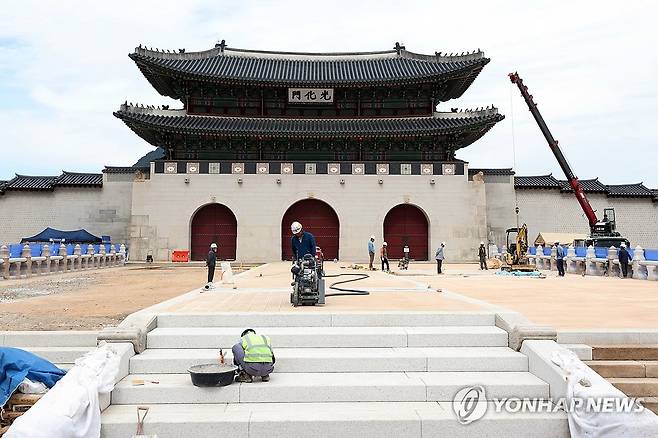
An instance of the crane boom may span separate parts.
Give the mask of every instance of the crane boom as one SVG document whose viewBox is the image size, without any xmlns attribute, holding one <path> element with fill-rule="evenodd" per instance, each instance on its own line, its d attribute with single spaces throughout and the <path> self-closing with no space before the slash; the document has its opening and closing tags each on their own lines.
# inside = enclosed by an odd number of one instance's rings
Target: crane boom
<svg viewBox="0 0 658 438">
<path fill-rule="evenodd" d="M 566 159 L 558 145 L 558 141 L 554 139 L 535 103 L 532 96 L 528 92 L 527 86 L 523 85 L 523 80 L 519 77 L 518 73 L 509 73 L 510 80 L 517 85 L 529 109 L 551 149 L 567 179 L 578 201 L 588 220 L 591 231 L 594 233 L 598 220 L 594 211 L 585 195 L 580 183 L 570 167 Z"/>
</svg>

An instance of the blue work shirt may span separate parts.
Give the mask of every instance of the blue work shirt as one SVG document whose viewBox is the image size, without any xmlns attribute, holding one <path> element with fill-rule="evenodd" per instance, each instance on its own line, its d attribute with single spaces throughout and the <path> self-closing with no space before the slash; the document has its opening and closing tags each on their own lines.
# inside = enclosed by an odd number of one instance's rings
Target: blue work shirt
<svg viewBox="0 0 658 438">
<path fill-rule="evenodd" d="M 291 240 L 293 255 L 296 260 L 303 258 L 307 254 L 311 254 L 314 258 L 316 254 L 316 241 L 314 237 L 311 233 L 304 231 L 301 240 L 297 236 L 293 235 Z"/>
<path fill-rule="evenodd" d="M 375 251 L 375 249 L 374 242 L 373 242 L 369 240 L 368 243 L 368 249 L 369 253 L 374 253 Z"/>
<path fill-rule="evenodd" d="M 560 245 L 559 244 L 556 248 L 556 256 L 557 260 L 563 260 L 565 256 L 564 250 L 562 246 Z"/>
</svg>

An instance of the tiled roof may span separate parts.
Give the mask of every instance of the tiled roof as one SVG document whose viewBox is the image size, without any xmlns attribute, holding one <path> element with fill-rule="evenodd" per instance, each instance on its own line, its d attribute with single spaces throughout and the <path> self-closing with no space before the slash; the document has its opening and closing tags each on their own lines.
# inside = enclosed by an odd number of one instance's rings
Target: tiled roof
<svg viewBox="0 0 658 438">
<path fill-rule="evenodd" d="M 504 118 L 495 108 L 478 111 L 470 111 L 443 113 L 436 113 L 432 116 L 418 117 L 339 119 L 303 119 L 209 116 L 187 115 L 184 110 L 162 110 L 150 108 L 141 108 L 122 104 L 119 111 L 113 113 L 141 136 L 142 129 L 156 129 L 160 131 L 184 134 L 236 136 L 263 135 L 281 137 L 306 137 L 327 138 L 360 136 L 379 137 L 420 136 L 457 133 L 482 128 L 488 129 Z"/>
<path fill-rule="evenodd" d="M 653 195 L 653 201 L 658 201 L 658 189 L 651 189 L 651 191 Z"/>
<path fill-rule="evenodd" d="M 102 174 L 92 173 L 80 173 L 63 171 L 62 175 L 59 176 L 56 181 L 56 186 L 102 186 L 103 182 L 103 178 Z"/>
<path fill-rule="evenodd" d="M 128 166 L 105 166 L 102 172 L 104 173 L 117 174 L 131 174 L 136 172 L 136 171 L 148 169 L 144 167 Z"/>
<path fill-rule="evenodd" d="M 43 190 L 52 191 L 57 177 L 55 176 L 32 176 L 16 174 L 16 177 L 6 183 L 5 190 L 32 190 L 41 191 Z"/>
<path fill-rule="evenodd" d="M 549 175 L 533 176 L 515 176 L 514 180 L 515 188 L 520 189 L 557 189 L 561 188 L 560 182 L 550 174 Z"/>
<path fill-rule="evenodd" d="M 511 168 L 468 168 L 468 172 L 471 176 L 481 172 L 485 175 L 502 175 L 507 176 L 516 174 Z"/>
<path fill-rule="evenodd" d="M 231 48 L 219 46 L 206 51 L 181 53 L 147 49 L 140 46 L 130 56 L 150 82 L 160 93 L 177 99 L 181 97 L 171 83 L 172 77 L 219 83 L 257 84 L 287 86 L 353 86 L 420 83 L 440 80 L 453 82 L 443 100 L 459 97 L 466 90 L 489 61 L 480 50 L 470 53 L 443 55 L 439 53 L 432 55 L 416 54 L 405 49 L 376 52 L 350 53 L 302 53 L 257 51 Z"/>
<path fill-rule="evenodd" d="M 606 185 L 608 196 L 613 197 L 653 197 L 654 195 L 651 190 L 646 187 L 641 183 L 634 184 Z"/>
<path fill-rule="evenodd" d="M 579 180 L 584 192 L 589 193 L 607 193 L 606 185 L 602 184 L 597 178 L 592 179 L 584 180 Z M 573 191 L 567 180 L 559 180 L 561 187 L 561 192 L 571 192 Z"/>
</svg>

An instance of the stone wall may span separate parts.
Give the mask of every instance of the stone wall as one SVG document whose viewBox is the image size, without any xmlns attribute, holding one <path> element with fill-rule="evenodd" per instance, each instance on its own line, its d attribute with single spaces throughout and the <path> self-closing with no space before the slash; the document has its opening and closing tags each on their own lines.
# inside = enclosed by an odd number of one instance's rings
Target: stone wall
<svg viewBox="0 0 658 438">
<path fill-rule="evenodd" d="M 105 174 L 103 188 L 73 187 L 56 187 L 54 191 L 9 191 L 0 197 L 0 243 L 18 243 L 21 238 L 35 235 L 47 227 L 65 230 L 84 228 L 96 236 L 109 235 L 115 243 L 125 243 L 127 239 L 127 232 L 132 196 L 133 175 L 109 175 Z"/>
<path fill-rule="evenodd" d="M 328 203 L 337 213 L 340 223 L 340 259 L 345 260 L 363 261 L 367 259 L 366 243 L 371 233 L 376 236 L 378 245 L 383 241 L 383 221 L 388 211 L 398 204 L 407 203 L 415 205 L 425 212 L 429 223 L 430 261 L 440 241 L 447 241 L 446 254 L 450 262 L 475 260 L 478 243 L 487 238 L 487 212 L 484 182 L 470 180 L 464 175 L 280 175 L 172 174 L 152 174 L 150 180 L 134 182 L 129 246 L 132 260 L 144 259 L 148 250 L 152 250 L 156 260 L 170 260 L 172 250 L 189 250 L 191 239 L 190 233 L 192 217 L 199 208 L 213 202 L 224 204 L 231 209 L 237 219 L 237 259 L 241 261 L 268 261 L 281 259 L 281 220 L 286 210 L 294 203 L 302 199 L 315 198 Z"/>
<path fill-rule="evenodd" d="M 539 232 L 572 232 L 588 234 L 589 230 L 588 223 L 577 201 L 572 193 L 562 193 L 558 190 L 540 189 L 522 189 L 516 191 L 520 210 L 520 221 L 528 225 L 531 242 L 535 239 Z M 615 208 L 617 231 L 630 240 L 632 246 L 640 245 L 644 248 L 658 248 L 658 202 L 654 202 L 649 198 L 611 198 L 603 194 L 586 194 L 598 217 L 602 217 L 604 208 Z"/>
</svg>

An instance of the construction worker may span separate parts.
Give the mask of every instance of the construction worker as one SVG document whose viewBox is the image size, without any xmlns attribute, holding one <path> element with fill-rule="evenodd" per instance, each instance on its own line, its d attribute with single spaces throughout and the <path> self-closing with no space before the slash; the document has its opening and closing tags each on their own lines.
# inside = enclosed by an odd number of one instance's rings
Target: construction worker
<svg viewBox="0 0 658 438">
<path fill-rule="evenodd" d="M 375 252 L 375 246 L 374 244 L 375 240 L 375 236 L 371 235 L 367 245 L 368 249 L 369 257 L 369 270 L 374 270 L 373 264 L 374 260 Z"/>
<path fill-rule="evenodd" d="M 293 235 L 291 241 L 294 260 L 298 260 L 304 257 L 305 255 L 310 254 L 315 257 L 317 248 L 316 241 L 312 234 L 303 230 L 302 224 L 298 222 L 293 222 L 291 225 L 291 230 Z"/>
<path fill-rule="evenodd" d="M 618 252 L 618 257 L 623 277 L 627 279 L 628 267 L 629 261 L 632 261 L 632 257 L 630 253 L 626 250 L 626 245 L 623 241 Z"/>
<path fill-rule="evenodd" d="M 387 242 L 383 242 L 382 246 L 380 250 L 381 265 L 381 269 L 383 272 L 386 265 L 386 272 L 390 272 L 390 268 L 388 259 L 387 248 Z"/>
<path fill-rule="evenodd" d="M 269 375 L 274 371 L 275 357 L 271 347 L 271 342 L 269 337 L 264 335 L 257 335 L 254 329 L 247 329 L 242 332 L 240 342 L 236 344 L 232 347 L 233 359 L 235 365 L 239 367 L 239 371 L 235 381 L 245 383 L 253 383 L 253 377 L 261 377 L 262 382 L 268 382 L 270 379 Z"/>
<path fill-rule="evenodd" d="M 209 250 L 206 261 L 206 265 L 208 269 L 208 281 L 206 287 L 207 289 L 211 287 L 213 282 L 216 264 L 217 258 L 217 243 L 212 243 Z"/>
<path fill-rule="evenodd" d="M 435 254 L 435 258 L 437 262 L 437 272 L 438 274 L 442 274 L 442 265 L 443 261 L 445 258 L 444 252 L 445 242 L 441 242 L 441 243 L 437 250 Z"/>
<path fill-rule="evenodd" d="M 559 241 L 555 241 L 556 253 L 556 258 L 558 273 L 559 276 L 562 277 L 565 275 L 564 266 L 564 255 L 565 257 L 564 248 L 560 245 Z"/>
<path fill-rule="evenodd" d="M 480 270 L 488 270 L 488 268 L 486 262 L 486 250 L 484 242 L 480 242 L 480 245 L 478 249 L 478 253 L 480 266 Z"/>
</svg>

